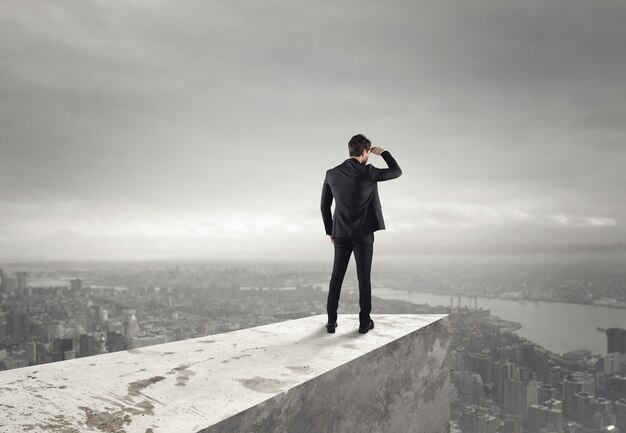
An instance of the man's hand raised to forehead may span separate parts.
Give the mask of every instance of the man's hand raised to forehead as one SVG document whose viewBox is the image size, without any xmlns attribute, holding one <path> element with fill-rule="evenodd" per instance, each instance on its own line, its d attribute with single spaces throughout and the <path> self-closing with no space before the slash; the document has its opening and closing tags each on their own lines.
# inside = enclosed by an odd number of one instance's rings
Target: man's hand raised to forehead
<svg viewBox="0 0 626 433">
<path fill-rule="evenodd" d="M 371 147 L 369 150 L 370 153 L 374 153 L 376 155 L 380 155 L 384 150 L 383 148 L 379 147 Z"/>
</svg>

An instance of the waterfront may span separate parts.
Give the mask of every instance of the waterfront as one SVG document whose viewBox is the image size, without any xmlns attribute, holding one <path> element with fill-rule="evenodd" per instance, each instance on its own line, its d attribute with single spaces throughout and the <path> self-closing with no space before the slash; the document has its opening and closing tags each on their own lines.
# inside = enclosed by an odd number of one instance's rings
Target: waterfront
<svg viewBox="0 0 626 433">
<path fill-rule="evenodd" d="M 492 315 L 498 316 L 503 319 L 520 323 L 521 327 L 516 333 L 556 353 L 561 354 L 565 352 L 580 349 L 589 349 L 593 353 L 606 354 L 606 336 L 596 328 L 604 328 L 617 327 L 626 328 L 626 312 L 622 309 L 590 305 L 556 302 L 523 302 L 493 298 L 484 298 L 478 297 L 478 308 L 489 309 Z M 450 296 L 424 293 L 409 293 L 405 291 L 382 288 L 375 288 L 372 295 L 386 299 L 404 300 L 415 303 L 422 304 L 426 303 L 432 306 L 441 305 L 450 305 Z M 469 298 L 461 297 L 461 306 L 469 306 Z M 454 307 L 458 299 L 454 296 Z"/>
</svg>

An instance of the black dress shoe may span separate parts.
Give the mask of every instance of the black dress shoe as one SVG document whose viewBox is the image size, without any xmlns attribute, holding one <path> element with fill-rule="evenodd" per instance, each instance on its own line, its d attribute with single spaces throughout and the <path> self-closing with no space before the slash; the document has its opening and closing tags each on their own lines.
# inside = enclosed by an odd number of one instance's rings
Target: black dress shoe
<svg viewBox="0 0 626 433">
<path fill-rule="evenodd" d="M 359 326 L 359 333 L 364 334 L 368 332 L 369 330 L 374 328 L 374 324 L 373 320 L 370 319 L 370 321 L 368 325 L 364 327 Z"/>
<path fill-rule="evenodd" d="M 337 323 L 332 323 L 328 322 L 326 325 L 327 331 L 329 333 L 335 333 L 335 328 L 337 327 Z"/>
</svg>

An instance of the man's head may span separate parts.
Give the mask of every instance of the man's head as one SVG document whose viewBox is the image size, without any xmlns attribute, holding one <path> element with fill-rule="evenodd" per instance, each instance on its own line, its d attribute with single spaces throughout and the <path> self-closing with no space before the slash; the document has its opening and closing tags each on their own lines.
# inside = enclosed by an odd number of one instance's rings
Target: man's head
<svg viewBox="0 0 626 433">
<path fill-rule="evenodd" d="M 351 138 L 348 144 L 350 157 L 356 157 L 361 163 L 366 163 L 368 158 L 369 152 L 371 146 L 371 142 L 365 136 L 361 134 L 357 134 Z"/>
</svg>

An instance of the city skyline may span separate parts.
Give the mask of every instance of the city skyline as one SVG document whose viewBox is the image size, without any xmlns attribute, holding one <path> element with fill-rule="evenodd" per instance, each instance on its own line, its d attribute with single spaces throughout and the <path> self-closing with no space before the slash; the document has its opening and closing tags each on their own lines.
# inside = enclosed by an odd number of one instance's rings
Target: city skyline
<svg viewBox="0 0 626 433">
<path fill-rule="evenodd" d="M 391 6 L 373 2 L 307 4 L 303 2 L 188 2 L 183 5 L 157 1 L 108 3 L 87 2 L 29 3 L 7 0 L 0 12 L 2 22 L 0 101 L 0 260 L 207 258 L 255 258 L 330 259 L 332 246 L 324 233 L 319 204 L 324 172 L 347 158 L 347 140 L 356 133 L 366 134 L 373 144 L 390 150 L 404 171 L 398 182 L 378 185 L 388 230 L 375 234 L 379 257 L 441 251 L 501 251 L 508 246 L 602 245 L 626 242 L 624 118 L 626 5 L 611 1 L 587 2 L 558 0 L 551 2 L 399 2 Z M 382 167 L 382 159 L 371 155 L 370 163 Z"/>
</svg>

